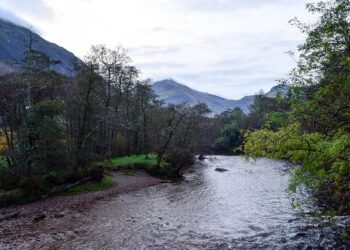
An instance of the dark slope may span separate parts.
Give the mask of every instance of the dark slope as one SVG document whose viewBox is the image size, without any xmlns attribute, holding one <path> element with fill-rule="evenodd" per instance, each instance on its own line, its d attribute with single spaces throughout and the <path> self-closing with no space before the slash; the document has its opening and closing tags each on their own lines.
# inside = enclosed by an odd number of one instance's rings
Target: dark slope
<svg viewBox="0 0 350 250">
<path fill-rule="evenodd" d="M 23 54 L 27 46 L 28 46 L 30 30 L 26 28 L 22 27 L 0 18 L 0 74 L 3 74 L 11 72 L 19 68 L 19 64 L 23 61 Z M 51 60 L 60 61 L 61 63 L 51 66 L 51 69 L 61 74 L 69 76 L 74 75 L 74 65 L 82 63 L 74 54 L 59 46 L 53 43 L 48 42 L 37 34 L 33 33 L 33 49 L 40 51 L 48 55 Z"/>
</svg>

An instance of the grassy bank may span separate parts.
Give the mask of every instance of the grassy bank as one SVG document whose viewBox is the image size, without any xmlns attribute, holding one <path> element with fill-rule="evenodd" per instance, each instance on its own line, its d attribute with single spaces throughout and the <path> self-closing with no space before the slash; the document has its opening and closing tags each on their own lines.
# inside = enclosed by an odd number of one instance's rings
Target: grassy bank
<svg viewBox="0 0 350 250">
<path fill-rule="evenodd" d="M 83 171 L 76 171 L 68 170 L 62 174 L 56 170 L 52 170 L 46 174 L 36 174 L 31 177 L 21 178 L 18 176 L 14 176 L 11 178 L 6 178 L 6 176 L 1 176 L 0 189 L 0 207 L 3 207 L 11 205 L 28 203 L 40 199 L 44 197 L 53 196 L 61 194 L 73 194 L 82 192 L 95 191 L 105 189 L 113 185 L 113 179 L 105 173 L 104 169 L 98 166 L 91 166 L 90 168 Z M 6 166 L 2 166 L 2 168 L 6 168 Z"/>
<path fill-rule="evenodd" d="M 16 183 L 10 183 L 5 187 L 0 187 L 0 207 L 18 204 L 28 203 L 42 198 L 43 197 L 59 195 L 59 194 L 70 195 L 107 189 L 116 184 L 112 177 L 108 175 L 108 171 L 113 170 L 122 170 L 124 175 L 136 175 L 139 170 L 143 170 L 154 176 L 165 179 L 178 178 L 178 174 L 170 164 L 162 161 L 159 167 L 157 165 L 157 155 L 154 154 L 142 155 L 136 155 L 120 157 L 116 157 L 102 162 L 95 163 L 89 170 L 77 173 L 72 173 L 60 176 L 57 171 L 51 171 L 49 174 L 37 176 L 32 179 L 21 180 Z"/>
<path fill-rule="evenodd" d="M 135 155 L 120 157 L 113 158 L 106 164 L 109 169 L 120 170 L 124 171 L 124 174 L 131 175 L 136 174 L 138 170 L 142 169 L 154 176 L 166 179 L 169 178 L 174 178 L 178 177 L 178 174 L 170 164 L 164 161 L 163 160 L 158 168 L 157 163 L 157 154 L 149 154 L 147 155 L 143 154 L 141 155 Z"/>
<path fill-rule="evenodd" d="M 73 195 L 81 193 L 89 192 L 98 191 L 104 190 L 109 188 L 112 187 L 117 184 L 111 176 L 105 175 L 101 181 L 99 182 L 88 182 L 71 188 L 64 192 L 64 194 L 69 195 Z"/>
</svg>

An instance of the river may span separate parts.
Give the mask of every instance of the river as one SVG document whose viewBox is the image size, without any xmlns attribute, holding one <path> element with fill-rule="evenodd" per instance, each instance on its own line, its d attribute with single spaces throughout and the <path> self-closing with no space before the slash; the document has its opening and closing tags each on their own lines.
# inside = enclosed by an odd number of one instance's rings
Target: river
<svg viewBox="0 0 350 250">
<path fill-rule="evenodd" d="M 288 185 L 290 165 L 284 162 L 266 159 L 260 159 L 254 162 L 249 162 L 241 157 L 211 156 L 184 173 L 184 180 L 176 183 L 169 183 L 148 187 L 138 191 L 122 194 L 105 201 L 98 202 L 83 216 L 84 232 L 78 236 L 50 246 L 61 249 L 316 249 L 320 248 L 329 249 L 339 247 L 347 250 L 346 244 L 338 239 L 335 232 L 340 232 L 339 226 L 316 223 L 312 217 L 291 208 L 291 200 L 286 189 Z M 215 171 L 217 167 L 228 169 L 225 173 Z"/>
<path fill-rule="evenodd" d="M 198 162 L 184 173 L 184 180 L 178 182 L 160 184 L 132 192 L 120 194 L 105 200 L 97 202 L 87 209 L 70 218 L 56 219 L 61 224 L 54 224 L 55 219 L 45 220 L 42 225 L 57 231 L 54 235 L 32 233 L 36 235 L 30 244 L 36 249 L 172 249 L 333 249 L 350 249 L 350 241 L 341 239 L 340 234 L 344 229 L 349 230 L 350 218 L 340 218 L 335 222 L 331 222 L 327 217 L 321 220 L 291 208 L 291 198 L 286 190 L 288 185 L 290 165 L 286 162 L 267 159 L 260 159 L 254 162 L 248 161 L 238 156 L 210 156 L 202 162 Z M 225 173 L 215 171 L 217 167 L 228 169 Z M 59 225 L 63 225 L 59 231 Z"/>
</svg>

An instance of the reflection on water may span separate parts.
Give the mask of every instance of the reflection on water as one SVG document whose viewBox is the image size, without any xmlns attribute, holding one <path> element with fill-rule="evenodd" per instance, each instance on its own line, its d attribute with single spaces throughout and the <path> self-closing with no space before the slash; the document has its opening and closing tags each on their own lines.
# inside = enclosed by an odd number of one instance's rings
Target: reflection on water
<svg viewBox="0 0 350 250">
<path fill-rule="evenodd" d="M 64 249 L 214 249 L 272 249 L 283 249 L 288 248 L 309 249 L 327 244 L 334 247 L 336 242 L 324 242 L 322 233 L 315 224 L 306 226 L 306 220 L 298 215 L 296 211 L 291 208 L 290 199 L 286 190 L 289 180 L 287 163 L 266 159 L 261 159 L 252 164 L 240 157 L 213 156 L 191 168 L 185 174 L 185 180 L 177 183 L 162 184 L 134 192 L 120 195 L 111 200 L 98 203 L 89 212 L 86 231 L 83 235 L 65 242 L 56 247 Z M 218 167 L 230 170 L 222 173 L 214 170 Z"/>
</svg>

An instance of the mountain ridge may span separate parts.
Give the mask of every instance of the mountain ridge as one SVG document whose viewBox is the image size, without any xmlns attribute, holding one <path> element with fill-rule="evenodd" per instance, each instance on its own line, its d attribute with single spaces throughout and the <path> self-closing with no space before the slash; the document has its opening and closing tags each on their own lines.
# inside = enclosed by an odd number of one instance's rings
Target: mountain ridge
<svg viewBox="0 0 350 250">
<path fill-rule="evenodd" d="M 50 69 L 58 73 L 69 76 L 73 76 L 75 73 L 75 66 L 80 64 L 83 62 L 71 52 L 56 44 L 46 40 L 36 33 L 31 31 L 31 30 L 0 17 L 0 74 L 5 74 L 13 72 L 19 69 L 18 62 L 23 62 L 24 53 L 28 44 L 29 34 L 31 33 L 34 41 L 33 44 L 33 49 L 37 50 L 46 54 L 50 57 L 51 60 L 59 61 L 61 63 L 50 66 Z"/>
<path fill-rule="evenodd" d="M 156 82 L 151 86 L 156 95 L 167 104 L 187 104 L 191 106 L 195 105 L 199 103 L 203 103 L 207 104 L 209 108 L 212 112 L 212 116 L 223 112 L 229 109 L 237 107 L 241 108 L 244 113 L 249 113 L 249 106 L 253 103 L 255 95 L 249 95 L 237 100 L 232 100 L 228 99 L 208 93 L 195 90 L 191 88 L 184 84 L 179 83 L 172 79 L 167 79 Z M 277 93 L 285 93 L 288 87 L 280 85 L 276 85 L 268 92 L 265 94 L 269 97 L 275 97 Z"/>
<path fill-rule="evenodd" d="M 37 50 L 44 53 L 49 56 L 51 60 L 59 61 L 62 63 L 51 65 L 50 69 L 66 76 L 74 76 L 75 72 L 75 66 L 84 63 L 72 53 L 64 48 L 54 43 L 48 41 L 29 29 L 0 17 L 0 75 L 11 73 L 17 71 L 20 67 L 17 63 L 23 61 L 24 53 L 28 43 L 29 34 L 31 33 L 34 40 L 33 45 L 33 49 Z M 246 96 L 238 100 L 231 100 L 218 96 L 212 94 L 199 91 L 193 89 L 184 84 L 179 83 L 172 79 L 168 79 L 156 82 L 151 86 L 156 95 L 167 104 L 187 104 L 192 106 L 201 103 L 207 104 L 213 115 L 221 113 L 228 109 L 232 109 L 239 106 L 245 113 L 249 113 L 249 105 L 253 104 L 254 95 Z M 271 97 L 275 96 L 277 87 L 275 86 L 266 94 Z"/>
</svg>

